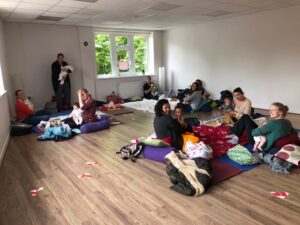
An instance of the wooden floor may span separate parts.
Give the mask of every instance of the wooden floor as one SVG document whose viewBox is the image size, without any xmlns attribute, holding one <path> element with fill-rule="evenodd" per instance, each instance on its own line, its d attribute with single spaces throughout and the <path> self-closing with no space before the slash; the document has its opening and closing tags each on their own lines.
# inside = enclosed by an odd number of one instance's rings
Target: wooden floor
<svg viewBox="0 0 300 225">
<path fill-rule="evenodd" d="M 115 152 L 130 140 L 136 137 L 149 135 L 153 130 L 153 115 L 149 113 L 135 112 L 132 114 L 122 115 L 114 117 L 126 123 L 101 132 L 79 135 L 70 140 L 62 142 L 37 142 L 34 134 L 11 138 L 3 164 L 0 170 L 0 225 L 57 225 L 148 224 L 154 225 L 169 224 L 252 224 L 300 224 L 300 170 L 296 169 L 289 175 L 282 175 L 271 172 L 268 165 L 262 165 L 252 170 L 241 174 L 210 188 L 204 195 L 196 198 L 183 196 L 169 189 L 170 183 L 163 164 L 140 158 L 135 164 L 129 161 L 123 161 Z M 271 191 L 281 192 L 285 191 L 291 194 L 284 200 L 270 196 Z M 40 185 L 45 189 L 36 197 L 31 197 L 30 190 Z M 91 179 L 81 179 L 77 176 L 87 172 L 93 175 Z M 85 167 L 86 161 L 97 161 L 98 165 L 91 167 Z M 299 124 L 300 116 L 295 116 L 294 124 Z"/>
</svg>

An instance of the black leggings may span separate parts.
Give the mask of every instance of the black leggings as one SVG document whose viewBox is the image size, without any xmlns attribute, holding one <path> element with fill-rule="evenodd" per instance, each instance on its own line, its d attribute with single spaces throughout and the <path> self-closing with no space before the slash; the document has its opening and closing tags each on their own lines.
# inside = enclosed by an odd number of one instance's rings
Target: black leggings
<svg viewBox="0 0 300 225">
<path fill-rule="evenodd" d="M 254 140 L 252 135 L 251 134 L 252 130 L 258 127 L 256 123 L 253 121 L 249 115 L 245 114 L 235 123 L 233 127 L 231 127 L 231 132 L 238 136 L 239 137 L 242 135 L 245 130 L 246 130 L 248 137 L 249 142 L 252 144 L 254 143 Z"/>
<path fill-rule="evenodd" d="M 64 123 L 69 125 L 71 129 L 78 128 L 79 130 L 81 125 L 77 125 L 72 118 L 68 118 L 61 121 L 64 122 Z"/>
</svg>

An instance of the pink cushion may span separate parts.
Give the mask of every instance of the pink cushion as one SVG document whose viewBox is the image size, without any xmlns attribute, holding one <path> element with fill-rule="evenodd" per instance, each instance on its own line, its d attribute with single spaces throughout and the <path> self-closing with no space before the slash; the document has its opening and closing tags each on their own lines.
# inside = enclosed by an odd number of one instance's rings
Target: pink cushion
<svg viewBox="0 0 300 225">
<path fill-rule="evenodd" d="M 283 137 L 277 140 L 274 144 L 275 147 L 281 148 L 286 145 L 291 144 L 299 145 L 300 143 L 299 138 L 297 134 L 290 134 L 288 135 Z"/>
</svg>

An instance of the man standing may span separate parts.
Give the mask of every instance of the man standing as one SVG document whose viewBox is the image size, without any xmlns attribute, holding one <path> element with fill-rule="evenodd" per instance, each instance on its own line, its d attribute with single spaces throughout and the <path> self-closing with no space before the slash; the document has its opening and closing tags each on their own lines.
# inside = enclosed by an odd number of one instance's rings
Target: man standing
<svg viewBox="0 0 300 225">
<path fill-rule="evenodd" d="M 52 83 L 55 94 L 57 104 L 57 108 L 59 112 L 60 111 L 62 106 L 61 104 L 62 98 L 63 96 L 67 108 L 70 109 L 71 107 L 71 101 L 70 86 L 70 82 L 69 73 L 73 72 L 69 69 L 65 68 L 64 67 L 68 65 L 68 63 L 64 61 L 64 56 L 61 52 L 57 55 L 57 59 L 56 61 L 52 63 L 52 68 L 51 66 L 52 72 Z M 61 72 L 65 72 L 67 76 L 63 76 L 63 82 L 61 82 L 61 75 L 60 77 Z"/>
</svg>

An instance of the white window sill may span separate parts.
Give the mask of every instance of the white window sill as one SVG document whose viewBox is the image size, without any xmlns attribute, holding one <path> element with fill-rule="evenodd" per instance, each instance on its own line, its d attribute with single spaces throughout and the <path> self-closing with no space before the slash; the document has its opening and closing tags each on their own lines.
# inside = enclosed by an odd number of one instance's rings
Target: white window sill
<svg viewBox="0 0 300 225">
<path fill-rule="evenodd" d="M 130 78 L 141 77 L 154 76 L 158 76 L 156 75 L 150 75 L 146 74 L 148 75 L 123 75 L 119 76 L 113 75 L 98 75 L 97 74 L 96 79 L 115 79 Z"/>
</svg>

